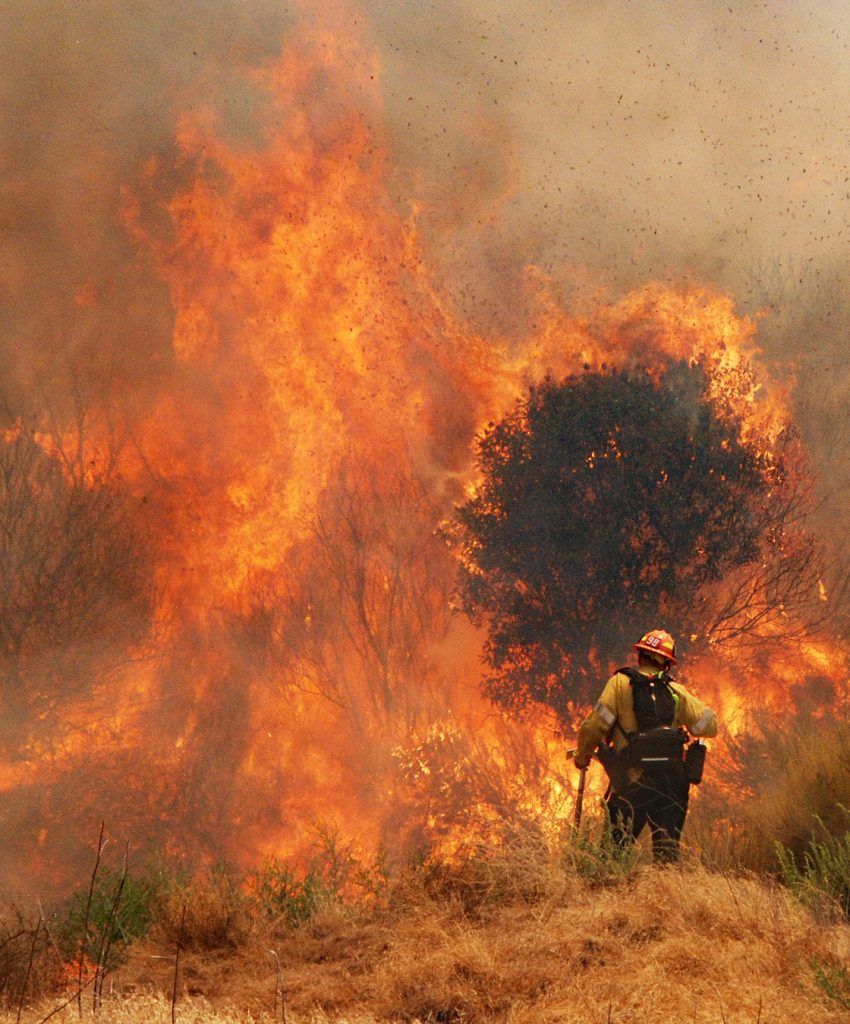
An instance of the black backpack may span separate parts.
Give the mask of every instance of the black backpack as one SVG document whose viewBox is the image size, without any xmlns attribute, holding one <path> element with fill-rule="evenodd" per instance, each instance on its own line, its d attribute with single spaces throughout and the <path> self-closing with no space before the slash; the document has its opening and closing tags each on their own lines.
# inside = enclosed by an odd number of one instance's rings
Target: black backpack
<svg viewBox="0 0 850 1024">
<path fill-rule="evenodd" d="M 637 732 L 625 733 L 617 722 L 629 745 L 619 754 L 625 768 L 639 768 L 650 777 L 664 776 L 671 772 L 679 772 L 683 766 L 683 749 L 688 737 L 684 731 L 673 727 L 676 711 L 676 700 L 669 685 L 670 677 L 665 673 L 649 677 L 630 666 L 617 670 L 630 679 L 634 712 L 638 727 Z"/>
<path fill-rule="evenodd" d="M 647 676 L 631 666 L 617 670 L 630 680 L 634 712 L 638 727 L 636 732 L 626 733 L 618 721 L 614 727 L 620 730 L 628 745 L 618 754 L 612 746 L 601 746 L 597 752 L 597 758 L 602 763 L 615 791 L 621 791 L 629 782 L 628 768 L 640 768 L 649 780 L 675 777 L 683 772 L 687 784 L 698 784 L 702 778 L 706 749 L 699 740 L 691 744 L 683 758 L 683 749 L 687 741 L 687 735 L 683 729 L 672 728 L 676 712 L 676 700 L 669 685 L 671 677 L 665 673 L 652 677 Z"/>
<path fill-rule="evenodd" d="M 639 734 L 645 733 L 660 727 L 671 727 L 674 720 L 676 711 L 676 701 L 669 685 L 670 677 L 665 673 L 651 677 L 645 675 L 635 668 L 625 667 L 617 671 L 630 679 L 634 710 Z"/>
</svg>

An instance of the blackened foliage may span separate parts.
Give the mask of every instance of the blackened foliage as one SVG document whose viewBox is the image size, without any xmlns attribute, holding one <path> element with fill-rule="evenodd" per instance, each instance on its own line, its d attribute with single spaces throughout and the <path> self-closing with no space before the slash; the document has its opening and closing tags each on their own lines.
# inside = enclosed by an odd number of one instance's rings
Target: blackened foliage
<svg viewBox="0 0 850 1024">
<path fill-rule="evenodd" d="M 492 424 L 478 445 L 478 464 L 482 479 L 477 494 L 457 510 L 447 533 L 461 560 L 460 595 L 464 611 L 489 630 L 484 654 L 491 671 L 485 685 L 490 698 L 514 709 L 532 700 L 548 703 L 563 713 L 569 700 L 587 700 L 598 686 L 597 671 L 610 659 L 624 658 L 630 645 L 647 629 L 662 625 L 676 635 L 699 633 L 703 611 L 700 590 L 726 573 L 758 558 L 771 477 L 777 471 L 739 440 L 739 424 L 730 418 L 719 419 L 708 402 L 706 373 L 700 368 L 674 363 L 663 375 L 634 371 L 591 372 L 535 386 L 500 423 Z"/>
</svg>

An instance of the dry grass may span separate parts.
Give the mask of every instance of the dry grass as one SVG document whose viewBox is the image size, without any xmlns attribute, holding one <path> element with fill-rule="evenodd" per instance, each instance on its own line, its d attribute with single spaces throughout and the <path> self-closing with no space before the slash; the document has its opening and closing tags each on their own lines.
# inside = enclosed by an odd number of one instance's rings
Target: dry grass
<svg viewBox="0 0 850 1024">
<path fill-rule="evenodd" d="M 817 965 L 840 971 L 850 956 L 850 926 L 824 926 L 781 889 L 755 879 L 735 878 L 694 866 L 670 868 L 639 867 L 622 878 L 591 884 L 531 843 L 459 869 L 416 873 L 380 908 L 328 908 L 300 927 L 276 934 L 258 927 L 215 949 L 197 947 L 181 953 L 175 1016 L 179 1024 L 282 1021 L 282 986 L 288 1024 L 414 1024 L 526 1024 L 610 1022 L 737 1024 L 810 1024 L 846 1020 L 848 1014 L 817 982 Z M 132 948 L 129 962 L 116 973 L 97 1020 L 119 1024 L 170 1024 L 176 951 L 163 935 Z M 56 1000 L 25 1009 L 23 1024 L 37 1024 L 56 1004 Z M 54 1022 L 79 1020 L 75 1004 L 53 1018 Z M 9 1013 L 0 1022 L 10 1024 L 17 1014 Z"/>
<path fill-rule="evenodd" d="M 701 822 L 714 822 L 712 839 L 705 838 L 704 846 L 711 850 L 710 862 L 721 860 L 724 840 L 728 862 L 759 871 L 777 870 L 775 847 L 778 842 L 799 857 L 815 834 L 843 835 L 847 830 L 850 805 L 850 724 L 840 713 L 821 718 L 772 716 L 766 710 L 761 717 L 753 713 L 753 725 L 730 743 L 728 758 L 716 766 L 726 789 L 709 789 L 697 802 L 706 804 L 689 817 L 688 834 L 698 834 Z"/>
<path fill-rule="evenodd" d="M 160 896 L 155 929 L 161 945 L 200 951 L 234 948 L 242 944 L 250 932 L 252 924 L 239 881 L 226 866 L 220 865 L 206 869 L 190 880 L 171 879 Z"/>
</svg>

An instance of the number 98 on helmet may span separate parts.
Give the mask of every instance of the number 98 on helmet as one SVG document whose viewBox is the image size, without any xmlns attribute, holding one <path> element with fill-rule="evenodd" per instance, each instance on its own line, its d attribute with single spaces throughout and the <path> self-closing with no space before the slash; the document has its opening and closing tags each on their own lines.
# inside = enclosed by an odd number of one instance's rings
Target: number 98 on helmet
<svg viewBox="0 0 850 1024">
<path fill-rule="evenodd" d="M 643 651 L 666 658 L 672 664 L 676 664 L 675 649 L 675 640 L 667 631 L 658 629 L 650 631 L 644 634 L 638 642 L 633 645 L 633 649 L 637 651 Z"/>
</svg>

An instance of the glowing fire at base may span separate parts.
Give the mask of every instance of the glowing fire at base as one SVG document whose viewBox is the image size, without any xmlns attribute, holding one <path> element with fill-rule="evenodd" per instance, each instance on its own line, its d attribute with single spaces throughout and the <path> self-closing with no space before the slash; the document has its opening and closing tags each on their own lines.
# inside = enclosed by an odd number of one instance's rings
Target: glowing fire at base
<svg viewBox="0 0 850 1024">
<path fill-rule="evenodd" d="M 509 408 L 528 381 L 600 365 L 653 364 L 666 357 L 701 360 L 711 371 L 716 399 L 744 417 L 749 434 L 769 446 L 789 423 L 788 396 L 759 366 L 754 323 L 736 316 L 732 300 L 698 289 L 671 291 L 653 284 L 589 316 L 572 316 L 550 298 L 542 274 L 529 269 L 526 284 L 537 305 L 536 327 L 519 348 L 475 333 L 457 320 L 428 270 L 413 220 L 401 218 L 386 195 L 386 146 L 361 113 L 365 96 L 375 106 L 375 59 L 358 45 L 316 35 L 291 41 L 276 64 L 245 75 L 266 103 L 261 143 L 228 145 L 210 108 L 181 121 L 176 167 L 152 160 L 143 182 L 126 193 L 126 222 L 169 289 L 174 309 L 173 361 L 168 382 L 121 455 L 121 477 L 146 504 L 146 522 L 155 535 L 158 603 L 150 643 L 114 678 L 92 755 L 69 743 L 53 763 L 50 778 L 81 778 L 80 827 L 105 816 L 113 833 L 251 862 L 265 853 L 296 854 L 309 843 L 311 821 L 332 821 L 366 848 L 434 842 L 445 852 L 500 831 L 505 821 L 542 820 L 553 828 L 570 817 L 575 781 L 552 717 L 544 712 L 520 724 L 506 721 L 478 695 L 480 637 L 449 610 L 454 567 L 434 532 L 471 480 L 471 445 L 477 430 Z M 730 722 L 745 709 L 754 681 L 713 656 L 686 668 L 690 684 Z M 781 693 L 792 678 L 831 671 L 841 654 L 829 644 L 783 651 L 778 640 L 777 662 L 795 665 L 772 685 Z"/>
</svg>

